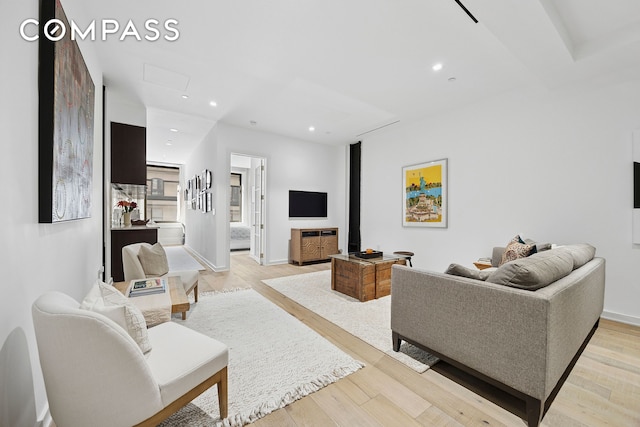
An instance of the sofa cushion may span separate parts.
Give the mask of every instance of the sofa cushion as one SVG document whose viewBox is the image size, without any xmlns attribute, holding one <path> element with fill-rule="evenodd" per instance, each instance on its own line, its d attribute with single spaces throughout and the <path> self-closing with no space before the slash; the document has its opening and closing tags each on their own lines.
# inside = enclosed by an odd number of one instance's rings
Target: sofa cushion
<svg viewBox="0 0 640 427">
<path fill-rule="evenodd" d="M 508 244 L 506 247 L 499 265 L 502 265 L 508 262 L 521 258 L 528 257 L 536 252 L 536 248 L 535 244 L 528 244 L 523 241 L 519 235 L 516 235 Z"/>
<path fill-rule="evenodd" d="M 167 256 L 164 249 L 160 243 L 156 243 L 150 247 L 143 245 L 139 247 L 138 258 L 139 259 L 146 277 L 158 277 L 168 273 L 169 269 Z"/>
<path fill-rule="evenodd" d="M 491 273 L 483 270 L 472 269 L 456 263 L 451 263 L 445 272 L 445 274 L 448 274 L 463 277 L 479 280 L 485 281 Z"/>
<path fill-rule="evenodd" d="M 533 290 L 539 289 L 552 283 L 569 274 L 573 269 L 574 260 L 568 249 L 558 248 L 538 253 L 525 258 L 520 258 L 503 264 L 486 279 L 487 282 L 514 287 L 522 289 Z"/>
<path fill-rule="evenodd" d="M 581 244 L 573 244 L 560 247 L 568 250 L 571 255 L 573 259 L 573 269 L 579 268 L 594 258 L 596 250 L 593 246 L 585 243 Z"/>
</svg>

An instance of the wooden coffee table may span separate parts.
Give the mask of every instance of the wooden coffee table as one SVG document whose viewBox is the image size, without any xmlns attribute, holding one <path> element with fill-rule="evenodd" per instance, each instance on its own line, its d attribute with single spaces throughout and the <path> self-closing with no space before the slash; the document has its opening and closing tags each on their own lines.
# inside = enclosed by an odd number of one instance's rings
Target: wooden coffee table
<svg viewBox="0 0 640 427">
<path fill-rule="evenodd" d="M 380 257 L 365 259 L 357 257 L 353 254 L 337 254 L 335 255 L 330 255 L 331 261 L 331 287 L 332 289 L 357 299 L 363 302 L 389 295 L 391 288 L 391 269 L 393 264 L 406 264 L 405 257 L 401 256 L 383 254 Z"/>
<path fill-rule="evenodd" d="M 171 313 L 182 313 L 182 320 L 186 320 L 186 313 L 190 308 L 189 300 L 186 294 L 180 276 L 171 276 L 167 278 L 168 284 L 168 288 L 171 304 Z M 118 282 L 113 285 L 126 296 L 130 283 L 131 282 Z M 137 296 L 131 299 L 136 300 L 153 297 L 154 295 L 147 296 Z"/>
</svg>

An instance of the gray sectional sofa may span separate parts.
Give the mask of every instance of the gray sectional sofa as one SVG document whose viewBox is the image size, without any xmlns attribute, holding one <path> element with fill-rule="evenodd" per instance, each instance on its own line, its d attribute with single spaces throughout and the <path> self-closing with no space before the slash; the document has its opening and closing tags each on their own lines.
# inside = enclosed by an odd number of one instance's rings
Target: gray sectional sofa
<svg viewBox="0 0 640 427">
<path fill-rule="evenodd" d="M 431 272 L 397 265 L 392 269 L 391 304 L 391 325 L 394 350 L 398 351 L 402 340 L 418 346 L 448 362 L 524 400 L 526 404 L 526 419 L 529 426 L 537 426 L 597 327 L 603 308 L 605 277 L 605 260 L 594 256 L 595 250 L 591 245 L 581 244 L 559 247 L 505 263 L 492 271 L 475 271 L 452 265 L 448 271 L 453 274 Z M 494 258 L 502 252 L 494 249 Z"/>
</svg>

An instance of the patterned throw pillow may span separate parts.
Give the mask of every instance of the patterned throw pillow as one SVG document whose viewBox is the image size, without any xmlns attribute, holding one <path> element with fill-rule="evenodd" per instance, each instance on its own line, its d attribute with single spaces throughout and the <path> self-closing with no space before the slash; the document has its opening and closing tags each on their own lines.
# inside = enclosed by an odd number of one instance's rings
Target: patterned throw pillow
<svg viewBox="0 0 640 427">
<path fill-rule="evenodd" d="M 150 247 L 144 246 L 140 246 L 138 258 L 147 277 L 158 277 L 168 273 L 169 269 L 168 262 L 165 250 L 160 243 L 157 243 Z"/>
<path fill-rule="evenodd" d="M 499 265 L 502 265 L 508 262 L 521 258 L 527 257 L 535 253 L 536 253 L 536 244 L 526 244 L 518 234 L 508 243 L 502 257 L 501 261 Z"/>
</svg>

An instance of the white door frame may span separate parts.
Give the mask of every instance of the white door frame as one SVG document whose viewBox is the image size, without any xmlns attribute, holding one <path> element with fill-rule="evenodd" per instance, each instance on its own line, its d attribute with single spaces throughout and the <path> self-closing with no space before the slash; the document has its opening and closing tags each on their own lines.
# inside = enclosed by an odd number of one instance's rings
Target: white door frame
<svg viewBox="0 0 640 427">
<path fill-rule="evenodd" d="M 252 164 L 248 171 L 248 187 L 247 189 L 250 194 L 249 200 L 248 213 L 247 217 L 251 231 L 250 236 L 250 257 L 255 260 L 258 264 L 263 265 L 266 263 L 266 231 L 266 158 L 262 156 L 235 152 L 230 154 L 232 155 L 251 158 Z M 260 179 L 259 186 L 255 185 L 256 168 L 254 164 L 256 160 Z"/>
<path fill-rule="evenodd" d="M 250 219 L 251 234 L 250 255 L 258 264 L 263 265 L 265 257 L 264 253 L 265 219 L 265 204 L 266 200 L 265 191 L 265 158 L 256 158 L 258 161 L 255 167 L 252 163 L 251 180 L 250 178 L 251 188 L 251 206 L 249 215 Z"/>
</svg>

